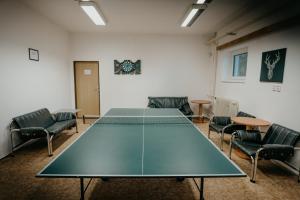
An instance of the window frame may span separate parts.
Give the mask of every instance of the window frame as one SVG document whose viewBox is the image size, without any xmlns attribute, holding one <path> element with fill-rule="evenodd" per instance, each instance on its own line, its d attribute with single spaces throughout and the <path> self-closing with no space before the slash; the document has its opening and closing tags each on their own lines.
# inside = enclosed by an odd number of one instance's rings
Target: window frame
<svg viewBox="0 0 300 200">
<path fill-rule="evenodd" d="M 235 83 L 244 83 L 246 79 L 247 75 L 248 61 L 248 53 L 249 55 L 248 47 L 241 47 L 243 48 L 233 49 L 226 52 L 225 53 L 223 58 L 222 80 L 222 82 Z M 242 54 L 247 54 L 247 55 L 246 69 L 245 76 L 233 76 L 234 64 L 234 57 Z"/>
<path fill-rule="evenodd" d="M 244 53 L 232 54 L 233 58 L 232 67 L 232 73 L 231 75 L 233 79 L 239 78 L 237 79 L 244 78 L 245 78 L 247 74 L 247 70 L 248 58 L 248 52 L 242 52 Z M 246 62 L 246 66 L 245 75 L 243 76 L 235 76 L 234 73 L 236 68 L 235 64 L 235 60 L 237 56 L 239 56 L 244 55 L 245 53 L 247 58 Z"/>
</svg>

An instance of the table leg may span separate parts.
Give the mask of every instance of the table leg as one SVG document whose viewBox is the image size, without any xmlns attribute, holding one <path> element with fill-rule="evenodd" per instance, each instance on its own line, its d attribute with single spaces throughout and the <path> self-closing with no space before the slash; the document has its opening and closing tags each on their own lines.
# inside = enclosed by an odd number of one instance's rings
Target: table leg
<svg viewBox="0 0 300 200">
<path fill-rule="evenodd" d="M 176 177 L 176 180 L 179 182 L 183 182 L 185 178 L 181 177 Z"/>
<path fill-rule="evenodd" d="M 202 104 L 199 104 L 199 113 L 198 111 L 199 117 L 199 121 L 203 123 L 204 121 L 203 116 L 202 118 L 203 109 Z"/>
<path fill-rule="evenodd" d="M 204 200 L 204 179 L 205 178 L 201 177 L 200 188 L 200 200 Z"/>
<path fill-rule="evenodd" d="M 200 185 L 199 187 L 195 179 L 196 178 L 192 178 L 192 179 L 194 182 L 196 186 L 200 193 L 200 200 L 204 200 L 204 179 L 202 176 L 200 179 Z"/>
<path fill-rule="evenodd" d="M 84 114 L 82 118 L 83 120 L 83 124 L 85 124 L 85 116 Z"/>
<path fill-rule="evenodd" d="M 81 197 L 81 198 L 79 199 L 84 200 L 84 182 L 83 178 L 80 178 L 80 189 L 81 195 L 80 193 Z"/>
</svg>

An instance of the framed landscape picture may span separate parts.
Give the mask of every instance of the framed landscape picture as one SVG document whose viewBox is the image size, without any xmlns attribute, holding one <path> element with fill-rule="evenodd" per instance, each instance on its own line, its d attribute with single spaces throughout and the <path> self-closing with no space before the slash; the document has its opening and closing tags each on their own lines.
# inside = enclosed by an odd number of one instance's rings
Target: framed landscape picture
<svg viewBox="0 0 300 200">
<path fill-rule="evenodd" d="M 269 82 L 282 83 L 283 81 L 286 54 L 287 48 L 282 48 L 284 49 L 279 49 L 266 52 L 262 52 L 262 60 L 261 67 L 260 80 L 262 82 Z"/>
</svg>

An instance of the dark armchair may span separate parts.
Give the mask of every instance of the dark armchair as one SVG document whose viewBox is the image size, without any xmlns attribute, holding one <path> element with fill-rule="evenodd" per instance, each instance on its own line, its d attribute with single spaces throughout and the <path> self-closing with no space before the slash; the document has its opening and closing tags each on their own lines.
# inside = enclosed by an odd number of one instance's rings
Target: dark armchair
<svg viewBox="0 0 300 200">
<path fill-rule="evenodd" d="M 284 161 L 294 154 L 294 147 L 298 139 L 299 139 L 300 133 L 277 124 L 273 124 L 268 130 L 264 138 L 261 140 L 261 134 L 257 131 L 251 131 L 239 130 L 233 133 L 231 140 L 230 145 L 229 157 L 231 157 L 232 148 L 235 147 L 239 149 L 250 157 L 252 161 L 251 182 L 255 182 L 256 177 L 257 163 L 259 158 L 267 160 L 273 159 L 276 160 Z"/>
<path fill-rule="evenodd" d="M 244 125 L 232 124 L 231 119 L 230 117 L 226 116 L 215 116 L 210 120 L 209 125 L 208 138 L 210 138 L 210 132 L 213 131 L 219 134 L 220 134 L 220 149 L 223 150 L 224 133 L 225 134 L 231 134 L 237 130 L 246 130 L 246 126 Z M 250 117 L 255 118 L 255 116 L 249 114 L 241 111 L 237 113 L 237 117 Z"/>
<path fill-rule="evenodd" d="M 76 118 L 75 114 L 68 112 L 62 112 L 54 114 L 50 114 L 49 110 L 45 108 L 29 113 L 13 118 L 13 119 L 10 125 L 12 152 L 19 146 L 23 144 L 29 140 L 39 138 L 47 138 L 48 150 L 48 155 L 51 156 L 52 154 L 52 141 L 53 137 L 62 131 L 69 128 L 76 127 L 76 132 L 78 132 Z M 14 145 L 13 139 L 14 134 L 18 134 L 18 135 L 21 140 L 20 144 Z"/>
<path fill-rule="evenodd" d="M 149 102 L 148 103 L 148 107 L 153 108 L 176 108 L 180 110 L 183 114 L 187 116 L 191 116 L 193 115 L 193 111 L 191 109 L 188 101 L 188 97 L 148 97 Z M 190 117 L 189 117 L 190 119 L 192 118 Z"/>
</svg>

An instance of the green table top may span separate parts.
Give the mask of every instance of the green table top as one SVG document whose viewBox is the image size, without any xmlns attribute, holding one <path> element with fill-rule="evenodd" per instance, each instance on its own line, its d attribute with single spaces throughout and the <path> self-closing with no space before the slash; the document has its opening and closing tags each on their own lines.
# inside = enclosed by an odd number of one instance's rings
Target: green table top
<svg viewBox="0 0 300 200">
<path fill-rule="evenodd" d="M 246 176 L 244 172 L 230 160 L 209 140 L 177 109 L 135 109 L 113 108 L 103 117 L 90 127 L 75 141 L 37 174 L 37 177 L 235 177 Z"/>
</svg>

